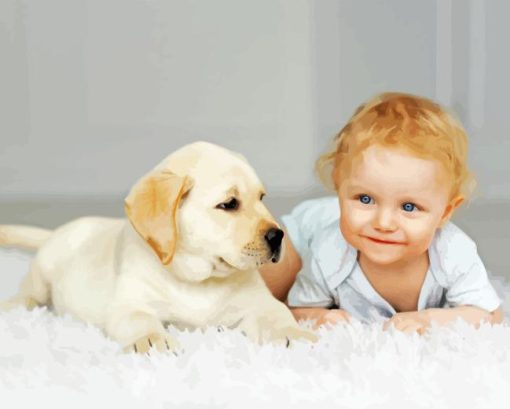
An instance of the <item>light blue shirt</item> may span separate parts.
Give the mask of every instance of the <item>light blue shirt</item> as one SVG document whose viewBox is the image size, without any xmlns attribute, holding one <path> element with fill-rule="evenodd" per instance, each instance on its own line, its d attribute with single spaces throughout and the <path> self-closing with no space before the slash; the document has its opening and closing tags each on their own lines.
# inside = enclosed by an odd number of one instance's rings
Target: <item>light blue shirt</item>
<svg viewBox="0 0 510 409">
<path fill-rule="evenodd" d="M 305 201 L 295 207 L 290 214 L 283 216 L 282 220 L 292 243 L 303 261 L 303 265 L 288 295 L 288 305 L 292 307 L 320 307 L 344 309 L 354 317 L 362 321 L 380 321 L 390 317 L 396 313 L 395 309 L 373 288 L 361 269 L 357 261 L 357 250 L 348 244 L 341 234 L 339 223 L 340 211 L 337 197 L 326 197 Z M 495 311 L 501 302 L 490 282 L 485 268 L 477 252 L 476 244 L 453 223 L 449 222 L 437 230 L 428 250 L 429 260 L 429 267 L 419 295 L 418 310 L 441 307 L 453 307 L 463 305 L 475 306 L 488 311 Z"/>
</svg>

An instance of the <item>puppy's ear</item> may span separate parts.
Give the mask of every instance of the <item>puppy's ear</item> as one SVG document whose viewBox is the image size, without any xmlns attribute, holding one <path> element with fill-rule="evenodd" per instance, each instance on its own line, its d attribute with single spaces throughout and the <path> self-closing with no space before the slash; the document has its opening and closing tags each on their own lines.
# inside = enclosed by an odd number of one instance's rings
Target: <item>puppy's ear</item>
<svg viewBox="0 0 510 409">
<path fill-rule="evenodd" d="M 140 236 L 152 247 L 164 265 L 170 264 L 174 254 L 178 235 L 176 220 L 177 211 L 180 200 L 192 187 L 192 180 L 188 177 L 179 176 L 167 170 L 153 172 L 142 178 L 131 190 L 125 201 L 125 212 L 131 223 Z"/>
</svg>

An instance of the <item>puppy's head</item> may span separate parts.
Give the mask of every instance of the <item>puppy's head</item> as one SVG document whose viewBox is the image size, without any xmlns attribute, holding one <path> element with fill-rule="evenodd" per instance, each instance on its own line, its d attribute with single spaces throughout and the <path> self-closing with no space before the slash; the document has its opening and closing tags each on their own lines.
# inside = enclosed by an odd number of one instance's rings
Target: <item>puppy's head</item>
<svg viewBox="0 0 510 409">
<path fill-rule="evenodd" d="M 199 142 L 184 147 L 172 154 L 136 185 L 126 200 L 126 212 L 133 226 L 154 250 L 164 264 L 169 264 L 174 254 L 178 252 L 180 262 L 187 257 L 201 262 L 201 277 L 205 278 L 202 267 L 206 265 L 209 271 L 208 276 L 222 277 L 237 271 L 253 270 L 265 262 L 278 261 L 281 249 L 283 233 L 263 203 L 264 188 L 253 170 L 242 156 L 209 143 Z M 193 279 L 193 272 L 191 267 L 188 278 Z"/>
</svg>

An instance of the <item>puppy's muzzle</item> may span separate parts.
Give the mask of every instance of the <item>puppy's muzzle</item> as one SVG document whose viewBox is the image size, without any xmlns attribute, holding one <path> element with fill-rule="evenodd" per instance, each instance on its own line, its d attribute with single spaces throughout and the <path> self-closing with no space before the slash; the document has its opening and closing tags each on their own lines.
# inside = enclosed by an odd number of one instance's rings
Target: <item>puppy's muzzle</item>
<svg viewBox="0 0 510 409">
<path fill-rule="evenodd" d="M 280 256 L 282 239 L 283 239 L 284 233 L 281 229 L 275 228 L 270 228 L 266 233 L 264 237 L 269 246 L 271 253 L 271 261 L 274 263 L 278 262 Z"/>
</svg>

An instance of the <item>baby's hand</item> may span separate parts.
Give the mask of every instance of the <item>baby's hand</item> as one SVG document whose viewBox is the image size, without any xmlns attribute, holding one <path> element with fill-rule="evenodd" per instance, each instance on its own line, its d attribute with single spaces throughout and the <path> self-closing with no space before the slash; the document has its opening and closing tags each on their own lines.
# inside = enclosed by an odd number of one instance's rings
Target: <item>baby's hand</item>
<svg viewBox="0 0 510 409">
<path fill-rule="evenodd" d="M 421 335 L 429 328 L 430 324 L 430 320 L 427 313 L 424 311 L 414 311 L 410 312 L 405 312 L 396 314 L 390 319 L 384 323 L 383 328 L 385 330 L 389 329 L 390 326 L 394 326 L 396 329 L 405 333 L 411 333 L 416 332 Z"/>
<path fill-rule="evenodd" d="M 333 309 L 329 310 L 325 310 L 322 314 L 318 316 L 312 329 L 317 329 L 320 325 L 329 324 L 334 325 L 343 322 L 350 322 L 350 314 L 343 310 L 339 309 Z"/>
</svg>

